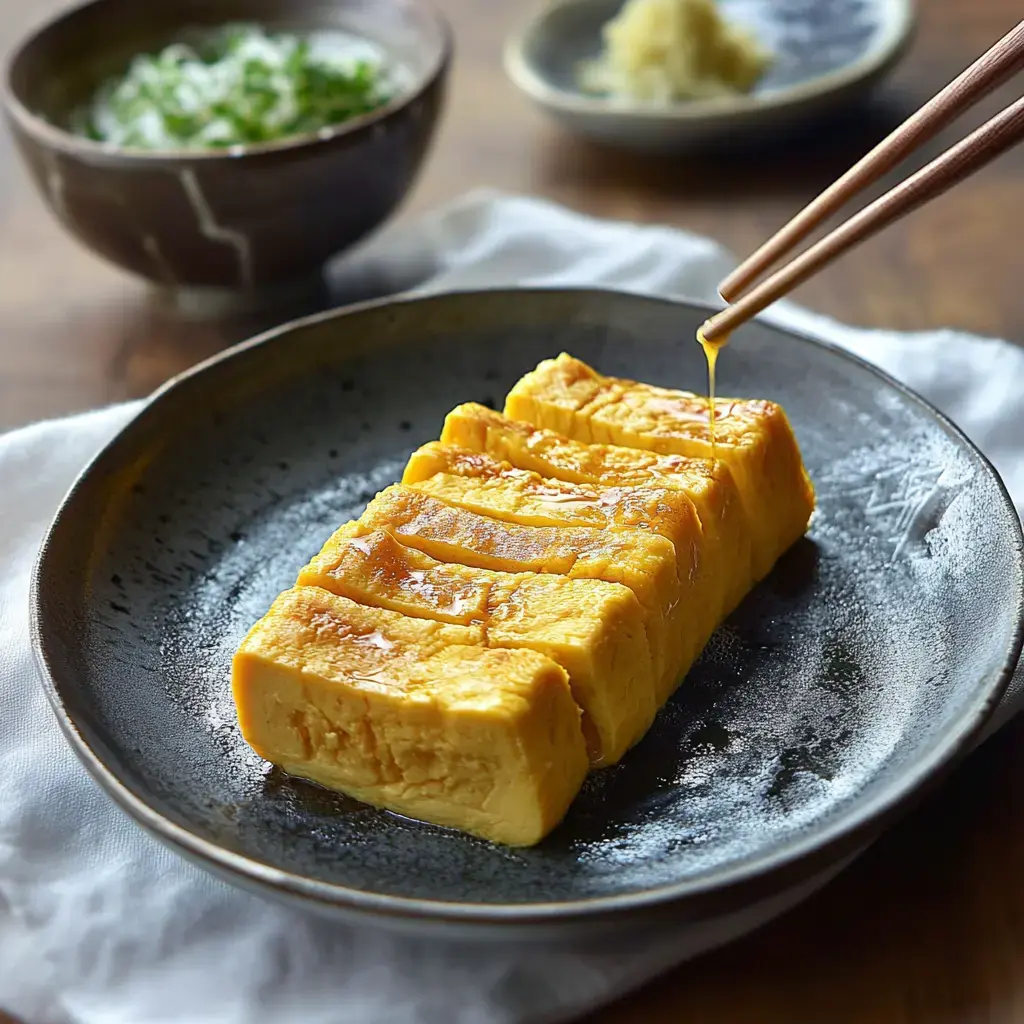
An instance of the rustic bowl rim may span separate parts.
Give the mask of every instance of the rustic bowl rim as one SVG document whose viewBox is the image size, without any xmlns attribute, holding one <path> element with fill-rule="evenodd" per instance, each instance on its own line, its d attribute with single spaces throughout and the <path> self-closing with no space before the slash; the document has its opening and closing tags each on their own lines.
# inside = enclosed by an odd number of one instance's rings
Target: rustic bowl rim
<svg viewBox="0 0 1024 1024">
<path fill-rule="evenodd" d="M 414 85 L 397 93 L 389 102 L 373 111 L 315 131 L 290 135 L 271 141 L 213 149 L 199 148 L 147 149 L 112 145 L 85 138 L 52 123 L 30 109 L 21 99 L 12 80 L 15 67 L 50 29 L 88 9 L 106 6 L 112 0 L 84 0 L 60 11 L 33 26 L 7 54 L 0 77 L 0 100 L 18 127 L 40 144 L 59 151 L 81 156 L 116 158 L 123 161 L 144 163 L 176 161 L 205 162 L 236 160 L 246 157 L 285 152 L 331 142 L 387 120 L 397 113 L 414 105 L 449 70 L 454 50 L 454 35 L 448 19 L 428 0 L 376 0 L 392 6 L 418 10 L 425 14 L 439 34 L 437 52 L 428 68 L 417 77 Z"/>
</svg>

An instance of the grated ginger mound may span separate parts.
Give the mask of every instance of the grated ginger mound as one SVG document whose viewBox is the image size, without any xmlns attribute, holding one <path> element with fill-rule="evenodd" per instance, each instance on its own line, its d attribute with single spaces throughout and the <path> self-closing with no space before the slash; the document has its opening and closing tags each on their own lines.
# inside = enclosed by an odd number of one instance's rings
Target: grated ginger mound
<svg viewBox="0 0 1024 1024">
<path fill-rule="evenodd" d="M 605 49 L 600 58 L 581 67 L 580 84 L 584 90 L 657 103 L 732 95 L 749 91 L 770 63 L 770 57 L 747 32 L 724 21 L 713 0 L 628 0 L 618 15 L 603 27 Z"/>
</svg>

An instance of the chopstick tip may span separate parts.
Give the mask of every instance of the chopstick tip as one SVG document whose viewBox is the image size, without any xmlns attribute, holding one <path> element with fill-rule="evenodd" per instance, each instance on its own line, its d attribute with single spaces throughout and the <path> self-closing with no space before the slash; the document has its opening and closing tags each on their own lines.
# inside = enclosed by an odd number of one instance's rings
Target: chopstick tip
<svg viewBox="0 0 1024 1024">
<path fill-rule="evenodd" d="M 720 321 L 725 309 L 719 313 L 713 315 L 704 321 L 697 331 L 697 340 L 703 343 L 713 343 L 727 332 L 722 329 Z"/>
<path fill-rule="evenodd" d="M 729 303 L 733 301 L 738 291 L 735 279 L 735 271 L 722 281 L 718 287 L 718 294 L 724 302 Z"/>
</svg>

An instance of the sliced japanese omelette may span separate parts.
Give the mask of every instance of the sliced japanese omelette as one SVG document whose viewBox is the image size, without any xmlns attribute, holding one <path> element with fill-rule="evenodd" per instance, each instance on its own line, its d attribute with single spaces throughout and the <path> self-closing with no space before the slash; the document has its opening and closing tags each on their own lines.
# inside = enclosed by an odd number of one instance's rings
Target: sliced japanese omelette
<svg viewBox="0 0 1024 1024">
<path fill-rule="evenodd" d="M 392 484 L 373 499 L 356 524 L 360 535 L 385 528 L 404 544 L 412 546 L 438 560 L 511 573 L 531 572 L 563 575 L 575 579 L 598 579 L 627 586 L 635 595 L 644 613 L 644 625 L 656 683 L 655 705 L 676 682 L 681 641 L 686 638 L 685 617 L 688 611 L 678 576 L 676 550 L 671 541 L 652 532 L 640 530 L 609 530 L 579 526 L 532 526 L 504 521 L 450 504 L 414 487 Z"/>
<path fill-rule="evenodd" d="M 750 527 L 730 471 L 722 461 L 663 454 L 614 445 L 585 444 L 544 428 L 510 418 L 474 402 L 457 406 L 446 418 L 441 437 L 443 443 L 491 455 L 521 469 L 530 470 L 546 478 L 580 484 L 594 484 L 609 487 L 668 487 L 680 490 L 694 503 L 703 534 L 705 558 L 722 580 L 725 596 L 722 617 L 730 613 L 748 592 L 754 579 L 752 570 Z"/>
<path fill-rule="evenodd" d="M 364 606 L 320 588 L 300 586 L 284 592 L 245 637 L 233 659 L 232 688 L 243 736 L 257 753 L 287 771 L 344 792 L 365 802 L 510 845 L 534 845 L 559 822 L 582 784 L 589 765 L 578 711 L 563 667 L 533 649 L 492 649 L 482 644 L 482 627 L 454 625 Z"/>
<path fill-rule="evenodd" d="M 401 483 L 382 490 L 356 521 L 339 528 L 242 642 L 233 664 L 233 688 L 244 736 L 258 753 L 287 770 L 381 807 L 513 845 L 535 844 L 560 821 L 591 765 L 614 763 L 641 737 L 713 630 L 806 527 L 815 499 L 784 412 L 770 402 L 720 400 L 715 443 L 711 441 L 706 398 L 603 376 L 565 354 L 542 363 L 512 388 L 503 415 L 473 404 L 457 407 L 446 419 L 441 441 L 424 445 L 410 458 Z"/>
<path fill-rule="evenodd" d="M 707 559 L 702 531 L 693 503 L 682 490 L 655 485 L 625 487 L 570 483 L 545 478 L 529 470 L 521 470 L 490 455 L 432 441 L 411 455 L 402 482 L 458 507 L 511 523 L 527 526 L 584 526 L 612 532 L 639 531 L 660 535 L 673 544 L 679 581 L 677 606 L 666 615 L 666 625 L 676 636 L 668 657 L 675 670 L 662 677 L 656 692 L 659 706 L 670 695 L 723 617 L 729 578 Z"/>
<path fill-rule="evenodd" d="M 547 360 L 520 379 L 507 396 L 504 412 L 508 417 L 551 429 L 581 442 L 634 447 L 662 454 L 721 459 L 732 473 L 750 523 L 755 579 L 765 575 L 780 555 L 805 532 L 814 504 L 814 494 L 793 433 L 782 407 L 765 400 L 720 399 L 716 401 L 715 438 L 712 442 L 708 399 L 698 395 L 600 375 L 584 363 L 564 353 L 555 359 Z"/>
<path fill-rule="evenodd" d="M 406 615 L 481 629 L 481 643 L 492 648 L 529 648 L 550 657 L 567 671 L 572 694 L 583 713 L 582 724 L 592 764 L 612 764 L 647 731 L 655 715 L 654 679 L 641 607 L 631 589 L 599 579 L 575 579 L 555 574 L 509 573 L 442 562 L 400 542 L 386 529 L 360 535 L 359 524 L 349 524 L 337 531 L 298 576 L 298 585 L 320 587 L 365 605 L 389 609 Z"/>
</svg>

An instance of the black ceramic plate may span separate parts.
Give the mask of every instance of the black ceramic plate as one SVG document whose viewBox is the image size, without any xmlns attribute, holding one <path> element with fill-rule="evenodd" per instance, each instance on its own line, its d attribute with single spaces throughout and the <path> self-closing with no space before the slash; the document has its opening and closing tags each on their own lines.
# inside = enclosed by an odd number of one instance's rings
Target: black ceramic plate
<svg viewBox="0 0 1024 1024">
<path fill-rule="evenodd" d="M 562 826 L 537 848 L 514 851 L 376 810 L 283 775 L 252 754 L 238 734 L 229 691 L 229 658 L 240 637 L 333 529 L 397 477 L 411 448 L 438 435 L 445 412 L 465 399 L 498 406 L 519 374 L 564 349 L 608 372 L 671 386 L 703 389 L 706 371 L 693 333 L 708 311 L 694 306 L 605 292 L 540 290 L 453 295 L 377 304 L 297 323 L 227 353 L 165 387 L 84 472 L 61 508 L 42 550 L 34 586 L 35 637 L 57 714 L 88 768 L 141 823 L 179 850 L 228 876 L 335 909 L 403 921 L 544 929 L 648 919 L 660 913 L 714 916 L 768 895 L 864 845 L 909 796 L 963 753 L 1001 694 L 1021 644 L 1022 564 L 1020 524 L 995 472 L 954 427 L 918 398 L 850 356 L 762 324 L 742 330 L 720 362 L 722 391 L 780 400 L 792 418 L 820 502 L 809 532 L 723 627 L 643 742 L 617 767 L 593 774 Z"/>
</svg>

